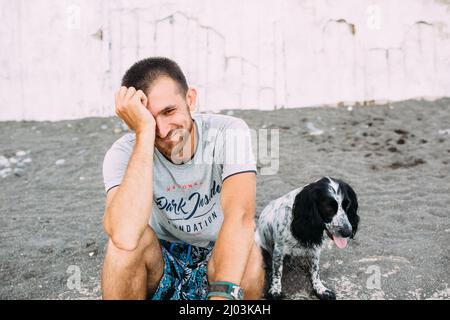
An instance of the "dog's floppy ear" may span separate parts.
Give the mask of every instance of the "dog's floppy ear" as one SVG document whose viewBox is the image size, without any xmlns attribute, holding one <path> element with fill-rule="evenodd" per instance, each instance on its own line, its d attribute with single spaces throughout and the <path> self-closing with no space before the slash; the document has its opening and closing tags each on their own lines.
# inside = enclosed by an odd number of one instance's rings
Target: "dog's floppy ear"
<svg viewBox="0 0 450 320">
<path fill-rule="evenodd" d="M 358 201 L 357 196 L 353 189 L 347 184 L 345 184 L 345 189 L 346 187 L 345 193 L 348 198 L 350 202 L 350 206 L 348 210 L 346 211 L 347 215 L 347 216 L 352 227 L 352 233 L 351 238 L 353 239 L 357 231 L 360 218 L 357 213 L 358 209 Z"/>
<path fill-rule="evenodd" d="M 295 199 L 292 212 L 293 216 L 293 220 L 291 226 L 291 231 L 294 237 L 298 240 L 305 246 L 320 245 L 322 243 L 324 226 L 318 210 L 314 196 L 314 184 L 310 184 L 301 190 L 297 195 Z"/>
</svg>

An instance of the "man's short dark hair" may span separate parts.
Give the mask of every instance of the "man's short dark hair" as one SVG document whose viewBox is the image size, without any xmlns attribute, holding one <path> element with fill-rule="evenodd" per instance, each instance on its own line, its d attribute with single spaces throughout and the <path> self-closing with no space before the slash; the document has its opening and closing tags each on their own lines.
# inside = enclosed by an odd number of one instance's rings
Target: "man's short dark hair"
<svg viewBox="0 0 450 320">
<path fill-rule="evenodd" d="M 162 76 L 167 76 L 177 83 L 179 90 L 183 97 L 185 97 L 188 90 L 188 87 L 186 79 L 181 69 L 176 62 L 164 57 L 152 57 L 137 62 L 124 74 L 122 81 L 122 86 L 129 87 L 133 87 L 137 90 L 142 90 L 147 95 L 148 91 L 157 79 Z"/>
</svg>

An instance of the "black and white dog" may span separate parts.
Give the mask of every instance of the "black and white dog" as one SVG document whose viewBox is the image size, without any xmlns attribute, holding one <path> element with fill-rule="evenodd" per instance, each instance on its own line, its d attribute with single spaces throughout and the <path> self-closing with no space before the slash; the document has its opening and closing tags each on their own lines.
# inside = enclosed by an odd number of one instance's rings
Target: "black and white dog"
<svg viewBox="0 0 450 320">
<path fill-rule="evenodd" d="M 272 255 L 272 279 L 269 294 L 272 298 L 278 299 L 282 297 L 281 281 L 283 266 L 283 260 L 286 255 L 306 257 L 308 263 L 311 281 L 314 292 L 320 299 L 336 299 L 335 293 L 323 285 L 319 276 L 319 261 L 324 232 L 332 239 L 338 248 L 345 248 L 349 238 L 353 238 L 357 230 L 359 219 L 357 214 L 358 206 L 357 196 L 352 188 L 343 181 L 327 177 L 321 179 L 302 188 L 298 188 L 283 196 L 270 202 L 260 215 L 255 233 L 255 240 L 258 245 Z"/>
</svg>

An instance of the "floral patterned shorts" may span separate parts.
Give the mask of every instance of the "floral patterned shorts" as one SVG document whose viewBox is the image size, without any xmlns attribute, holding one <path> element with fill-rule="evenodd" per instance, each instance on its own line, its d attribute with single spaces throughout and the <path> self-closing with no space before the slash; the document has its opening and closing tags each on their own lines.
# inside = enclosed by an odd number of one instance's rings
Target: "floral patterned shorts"
<svg viewBox="0 0 450 320">
<path fill-rule="evenodd" d="M 160 240 L 164 262 L 165 262 L 163 276 L 155 293 L 149 298 L 153 300 L 205 300 L 207 296 L 208 290 L 207 265 L 212 253 L 213 244 L 206 248 L 193 246 L 186 243 L 174 243 L 163 240 Z"/>
</svg>

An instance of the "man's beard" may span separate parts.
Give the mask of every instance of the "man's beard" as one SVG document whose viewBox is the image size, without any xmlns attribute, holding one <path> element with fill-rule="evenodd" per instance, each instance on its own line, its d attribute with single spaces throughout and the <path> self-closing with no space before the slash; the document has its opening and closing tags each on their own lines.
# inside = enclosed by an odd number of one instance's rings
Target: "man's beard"
<svg viewBox="0 0 450 320">
<path fill-rule="evenodd" d="M 168 159 L 174 163 L 183 162 L 179 160 L 179 155 L 188 141 L 190 136 L 193 140 L 193 119 L 189 123 L 187 128 L 179 128 L 171 130 L 165 139 L 156 139 L 155 144 L 158 150 Z M 183 154 L 183 158 L 187 157 Z"/>
</svg>

